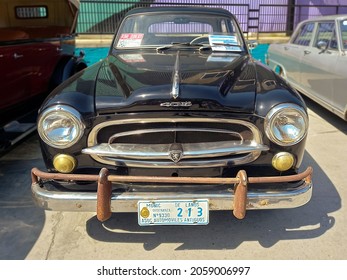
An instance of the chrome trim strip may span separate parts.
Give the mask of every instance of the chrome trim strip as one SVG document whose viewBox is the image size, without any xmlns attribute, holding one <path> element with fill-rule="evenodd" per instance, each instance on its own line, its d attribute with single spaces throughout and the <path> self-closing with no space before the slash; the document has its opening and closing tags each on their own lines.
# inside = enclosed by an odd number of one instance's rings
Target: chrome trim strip
<svg viewBox="0 0 347 280">
<path fill-rule="evenodd" d="M 254 161 L 260 154 L 260 152 L 254 152 L 242 157 L 223 159 L 196 160 L 186 160 L 175 163 L 171 161 L 146 161 L 125 159 L 121 159 L 106 157 L 103 159 L 105 164 L 110 164 L 111 161 L 113 165 L 125 167 L 150 168 L 205 168 L 220 167 L 224 167 L 232 165 L 239 165 L 248 163 Z"/>
<path fill-rule="evenodd" d="M 181 52 L 177 51 L 175 65 L 174 67 L 173 82 L 172 88 L 171 95 L 173 98 L 173 99 L 177 99 L 179 95 L 180 92 L 179 91 L 180 78 L 179 67 L 180 66 L 179 63 L 180 53 Z"/>
<path fill-rule="evenodd" d="M 194 191 L 181 193 L 169 192 L 136 192 L 112 193 L 111 202 L 111 212 L 137 212 L 137 202 L 140 200 L 154 200 L 205 199 L 209 199 L 209 210 L 233 210 L 234 196 L 233 191 L 223 190 L 219 191 Z M 63 192 L 60 190 L 47 190 L 40 187 L 40 184 L 34 183 L 32 187 L 33 198 L 37 205 L 47 210 L 62 211 L 95 212 L 96 208 L 97 194 L 94 192 Z M 309 201 L 312 195 L 312 190 L 313 184 L 310 182 L 303 182 L 300 186 L 294 189 L 284 189 L 280 191 L 250 191 L 247 195 L 247 209 L 252 210 L 296 208 L 305 204 Z M 277 189 L 281 189 L 280 185 Z"/>
<path fill-rule="evenodd" d="M 266 145 L 263 145 L 261 135 L 258 129 L 254 124 L 241 120 L 217 118 L 203 118 L 183 117 L 181 118 L 146 118 L 138 119 L 140 118 L 115 120 L 101 123 L 95 126 L 89 134 L 87 142 L 87 148 L 83 150 L 84 154 L 86 150 L 93 159 L 102 164 L 132 167 L 163 168 L 178 168 L 176 167 L 185 168 L 191 168 L 220 167 L 227 166 L 231 164 L 235 165 L 238 164 L 245 164 L 255 160 L 260 156 L 262 150 L 266 149 Z M 101 145 L 97 143 L 97 135 L 100 130 L 108 126 L 117 125 L 124 125 L 138 123 L 144 124 L 159 123 L 168 123 L 172 124 L 181 123 L 189 123 L 215 123 L 236 124 L 244 126 L 252 132 L 253 136 L 252 145 L 259 146 L 259 148 L 245 156 L 237 157 L 239 158 L 219 159 L 215 160 L 211 159 L 207 161 L 200 160 L 190 161 L 181 161 L 176 164 L 168 161 L 162 162 L 164 161 L 147 162 L 136 160 L 125 160 L 118 158 L 104 158 L 96 154 L 90 152 L 92 147 Z M 216 131 L 217 129 L 212 128 L 211 131 Z"/>
<path fill-rule="evenodd" d="M 243 138 L 241 134 L 236 132 L 220 129 L 214 129 L 194 128 L 159 128 L 157 129 L 150 129 L 134 130 L 115 134 L 110 137 L 108 143 L 111 144 L 117 138 L 134 135 L 145 134 L 153 133 L 174 132 L 200 132 L 217 133 L 221 133 L 233 135 L 237 137 L 241 140 L 243 140 Z"/>
</svg>

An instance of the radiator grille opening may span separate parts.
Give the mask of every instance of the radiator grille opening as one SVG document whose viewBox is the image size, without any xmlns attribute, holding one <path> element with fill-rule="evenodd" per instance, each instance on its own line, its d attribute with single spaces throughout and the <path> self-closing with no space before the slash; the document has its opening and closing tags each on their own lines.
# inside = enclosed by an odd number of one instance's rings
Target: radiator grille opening
<svg viewBox="0 0 347 280">
<path fill-rule="evenodd" d="M 258 158 L 261 152 L 270 149 L 263 145 L 260 133 L 256 126 L 251 123 L 242 120 L 206 118 L 180 118 L 174 119 L 162 118 L 132 119 L 104 122 L 95 127 L 88 138 L 88 148 L 84 149 L 83 153 L 91 155 L 96 161 L 117 166 L 147 168 L 185 168 L 228 167 L 251 162 Z"/>
</svg>

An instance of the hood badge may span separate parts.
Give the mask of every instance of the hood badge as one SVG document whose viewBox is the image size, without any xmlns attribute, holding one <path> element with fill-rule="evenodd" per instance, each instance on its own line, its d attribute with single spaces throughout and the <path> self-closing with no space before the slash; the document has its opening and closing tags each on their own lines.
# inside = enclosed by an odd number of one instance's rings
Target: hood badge
<svg viewBox="0 0 347 280">
<path fill-rule="evenodd" d="M 169 156 L 171 160 L 175 163 L 177 163 L 182 159 L 183 155 L 183 148 L 181 144 L 175 143 L 176 144 L 172 144 L 169 149 Z"/>
<path fill-rule="evenodd" d="M 185 101 L 181 102 L 166 102 L 160 103 L 160 106 L 163 107 L 191 107 L 193 105 L 191 101 Z"/>
<path fill-rule="evenodd" d="M 179 56 L 180 54 L 178 50 L 176 57 L 175 66 L 174 65 L 173 83 L 172 87 L 171 96 L 175 99 L 177 99 L 178 98 L 180 93 L 179 92 L 180 75 L 179 70 L 179 64 L 180 64 L 179 60 Z"/>
</svg>

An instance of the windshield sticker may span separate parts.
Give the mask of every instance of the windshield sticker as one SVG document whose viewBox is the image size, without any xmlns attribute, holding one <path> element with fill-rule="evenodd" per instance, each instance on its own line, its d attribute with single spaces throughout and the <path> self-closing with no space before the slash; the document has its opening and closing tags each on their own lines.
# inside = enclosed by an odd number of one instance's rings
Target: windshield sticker
<svg viewBox="0 0 347 280">
<path fill-rule="evenodd" d="M 140 46 L 144 35 L 143 33 L 122 33 L 118 42 L 117 47 L 136 47 Z"/>
<path fill-rule="evenodd" d="M 120 57 L 122 60 L 128 63 L 141 63 L 146 62 L 142 55 L 140 54 L 121 54 Z"/>
<path fill-rule="evenodd" d="M 220 35 L 209 35 L 209 42 L 212 48 L 212 51 L 241 51 L 241 48 L 237 40 L 236 36 Z"/>
<path fill-rule="evenodd" d="M 344 20 L 343 23 L 344 26 L 347 26 L 347 20 Z"/>
</svg>

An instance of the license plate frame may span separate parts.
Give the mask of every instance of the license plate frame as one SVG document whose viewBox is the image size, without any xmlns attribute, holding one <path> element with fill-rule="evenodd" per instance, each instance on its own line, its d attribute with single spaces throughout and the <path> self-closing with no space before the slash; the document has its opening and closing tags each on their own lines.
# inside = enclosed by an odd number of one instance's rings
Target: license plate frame
<svg viewBox="0 0 347 280">
<path fill-rule="evenodd" d="M 204 199 L 190 200 L 185 199 L 183 200 L 156 200 L 152 201 L 144 200 L 138 201 L 138 224 L 141 226 L 168 225 L 207 225 L 209 222 L 209 203 L 208 199 Z"/>
</svg>

